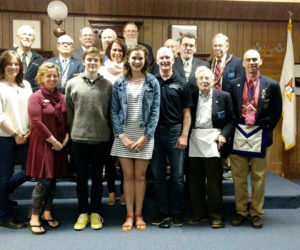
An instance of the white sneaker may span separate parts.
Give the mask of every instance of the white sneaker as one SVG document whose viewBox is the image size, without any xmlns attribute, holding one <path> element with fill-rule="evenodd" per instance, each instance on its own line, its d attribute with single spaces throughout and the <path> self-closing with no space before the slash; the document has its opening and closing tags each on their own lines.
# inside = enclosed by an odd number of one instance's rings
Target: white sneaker
<svg viewBox="0 0 300 250">
<path fill-rule="evenodd" d="M 74 229 L 77 230 L 81 230 L 85 229 L 89 222 L 89 217 L 87 213 L 83 213 L 81 214 L 80 214 L 77 221 L 74 226 Z"/>
</svg>

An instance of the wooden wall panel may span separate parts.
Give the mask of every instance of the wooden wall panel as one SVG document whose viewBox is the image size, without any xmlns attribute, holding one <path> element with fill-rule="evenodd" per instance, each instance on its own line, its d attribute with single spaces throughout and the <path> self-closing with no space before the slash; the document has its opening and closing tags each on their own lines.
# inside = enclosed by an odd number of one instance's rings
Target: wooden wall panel
<svg viewBox="0 0 300 250">
<path fill-rule="evenodd" d="M 197 25 L 198 29 L 197 35 L 198 37 L 197 52 L 212 54 L 211 42 L 213 35 L 219 32 L 227 34 L 230 41 L 230 52 L 237 56 L 242 56 L 245 51 L 255 45 L 255 41 L 259 41 L 264 40 L 285 45 L 287 34 L 286 26 L 288 22 L 234 21 L 202 20 L 200 16 L 197 20 L 178 19 L 158 18 L 140 18 L 121 16 L 116 17 L 102 17 L 101 20 L 143 21 L 144 23 L 140 31 L 140 41 L 150 44 L 153 48 L 154 55 L 156 55 L 157 50 L 169 36 L 169 26 L 173 24 L 192 24 Z M 42 24 L 42 47 L 46 50 L 53 50 L 56 55 L 56 39 L 51 31 L 55 28 L 54 22 L 48 18 L 47 14 L 31 14 L 12 12 L 0 12 L 0 48 L 8 48 L 12 46 L 12 19 L 24 19 L 41 20 Z M 281 124 L 279 124 L 275 130 L 274 135 L 274 144 L 272 147 L 270 164 L 269 169 L 278 174 L 283 173 L 288 176 L 291 174 L 300 173 L 300 136 L 297 137 L 297 146 L 293 149 L 287 152 L 283 150 L 283 145 L 281 137 Z M 89 25 L 88 19 L 100 19 L 96 16 L 79 16 L 69 15 L 64 24 L 67 33 L 73 37 L 76 47 L 79 47 L 78 34 L 79 29 L 85 26 Z M 300 23 L 296 21 L 293 25 L 293 40 L 294 46 L 295 62 L 300 63 Z M 120 11 L 119 7 L 125 8 L 125 14 L 128 7 L 127 1 L 119 0 L 113 0 L 110 4 L 102 2 L 106 8 L 111 8 L 111 11 Z M 159 0 L 149 0 L 146 9 L 144 0 L 135 8 L 130 11 L 135 12 L 144 8 L 149 15 L 156 9 L 155 4 Z M 81 7 L 86 10 L 93 7 L 93 0 L 87 0 L 83 6 L 78 3 L 74 0 L 72 6 L 73 10 Z M 300 131 L 300 97 L 297 97 L 297 106 L 299 110 L 297 114 L 298 124 L 298 131 Z M 160 7 L 170 4 L 177 4 L 179 0 L 167 0 L 165 5 L 160 1 Z M 215 4 L 206 4 L 206 11 L 214 12 Z M 190 6 L 199 8 L 204 6 L 200 1 Z M 255 11 L 261 7 L 257 4 L 252 7 L 249 11 Z M 233 8 L 226 7 L 228 12 L 232 12 Z M 170 13 L 174 14 L 177 10 L 170 9 Z M 182 6 L 187 6 L 189 2 L 184 2 Z M 97 7 L 101 8 L 101 4 Z M 197 14 L 201 13 L 202 9 Z"/>
</svg>

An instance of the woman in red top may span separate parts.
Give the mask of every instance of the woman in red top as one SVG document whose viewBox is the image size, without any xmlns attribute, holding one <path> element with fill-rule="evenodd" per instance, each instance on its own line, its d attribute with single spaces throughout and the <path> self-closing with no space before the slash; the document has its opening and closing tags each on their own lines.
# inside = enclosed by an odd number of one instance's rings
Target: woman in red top
<svg viewBox="0 0 300 250">
<path fill-rule="evenodd" d="M 52 63 L 44 63 L 39 68 L 36 79 L 41 88 L 30 97 L 28 105 L 28 111 L 31 123 L 31 131 L 30 144 L 27 165 L 27 175 L 37 178 L 38 182 L 32 193 L 32 214 L 30 222 L 30 228 L 32 233 L 37 234 L 45 233 L 45 230 L 40 221 L 40 217 L 49 227 L 54 228 L 59 227 L 59 222 L 53 219 L 51 212 L 53 198 L 55 194 L 56 184 L 55 177 L 65 175 L 67 171 L 67 154 L 66 147 L 69 137 L 67 130 L 66 111 L 64 100 L 64 96 L 60 93 L 56 87 L 59 81 L 60 72 L 57 66 Z"/>
</svg>

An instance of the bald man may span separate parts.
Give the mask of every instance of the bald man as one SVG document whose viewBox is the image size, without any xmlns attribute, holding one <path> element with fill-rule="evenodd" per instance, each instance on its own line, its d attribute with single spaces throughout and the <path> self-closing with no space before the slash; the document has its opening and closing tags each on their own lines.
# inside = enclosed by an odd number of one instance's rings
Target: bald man
<svg viewBox="0 0 300 250">
<path fill-rule="evenodd" d="M 233 143 L 233 153 L 230 157 L 235 193 L 235 211 L 236 213 L 231 222 L 233 226 L 240 226 L 247 218 L 249 214 L 251 217 L 251 223 L 254 228 L 260 228 L 263 226 L 262 219 L 264 213 L 262 209 L 264 204 L 264 192 L 267 167 L 270 154 L 270 147 L 273 142 L 272 137 L 272 133 L 282 114 L 282 102 L 280 86 L 276 81 L 260 74 L 259 69 L 262 64 L 262 60 L 258 51 L 251 49 L 244 54 L 242 63 L 246 73 L 246 76 L 235 79 L 230 82 L 230 93 L 232 97 L 235 119 L 234 123 L 236 126 Z M 250 209 L 248 211 L 248 190 L 247 179 L 250 165 L 251 171 L 251 175 L 252 199 Z"/>
<path fill-rule="evenodd" d="M 72 38 L 68 35 L 61 35 L 57 40 L 57 47 L 59 55 L 56 57 L 48 59 L 47 61 L 50 62 L 54 63 L 59 67 L 61 74 L 60 82 L 57 87 L 63 94 L 66 87 L 66 85 L 67 81 L 80 73 L 84 71 L 84 68 L 81 60 L 77 59 L 72 56 L 72 54 L 74 50 L 74 42 Z"/>
<path fill-rule="evenodd" d="M 170 48 L 172 51 L 175 59 L 179 54 L 179 43 L 175 40 L 173 39 L 169 39 L 165 41 L 164 46 L 165 47 Z"/>
<path fill-rule="evenodd" d="M 101 35 L 101 43 L 103 52 L 106 53 L 106 50 L 109 45 L 113 40 L 117 38 L 117 35 L 115 31 L 111 29 L 108 28 L 108 29 L 103 30 L 103 31 Z M 105 54 L 104 57 L 103 63 L 108 59 L 108 55 Z"/>
</svg>

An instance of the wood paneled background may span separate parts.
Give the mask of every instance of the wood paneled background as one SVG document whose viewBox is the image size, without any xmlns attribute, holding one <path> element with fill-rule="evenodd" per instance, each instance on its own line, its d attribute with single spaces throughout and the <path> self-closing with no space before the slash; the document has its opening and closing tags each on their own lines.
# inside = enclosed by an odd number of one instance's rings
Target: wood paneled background
<svg viewBox="0 0 300 250">
<path fill-rule="evenodd" d="M 144 21 L 140 34 L 140 40 L 151 45 L 155 54 L 157 50 L 169 36 L 169 26 L 175 24 L 187 24 L 198 25 L 198 36 L 197 53 L 211 54 L 211 40 L 214 34 L 221 32 L 228 35 L 230 42 L 230 52 L 241 57 L 246 50 L 254 46 L 257 41 L 265 41 L 285 45 L 287 34 L 288 11 L 292 10 L 294 14 L 293 19 L 293 37 L 295 62 L 300 63 L 300 4 L 292 3 L 268 3 L 225 1 L 212 0 L 208 1 L 186 0 L 65 0 L 70 13 L 64 23 L 65 31 L 75 39 L 75 46 L 80 45 L 77 38 L 79 29 L 90 24 L 87 20 L 94 19 L 101 20 Z M 7 48 L 12 47 L 12 19 L 41 20 L 42 26 L 42 50 L 53 50 L 56 54 L 56 39 L 51 31 L 55 28 L 54 22 L 50 20 L 46 13 L 47 6 L 50 0 L 0 0 L 0 48 Z M 288 177 L 292 175 L 300 177 L 300 136 L 297 137 L 297 146 L 289 151 L 284 151 L 281 136 L 281 121 L 275 130 L 269 168 L 276 173 Z M 297 100 L 298 113 L 297 111 L 298 131 L 300 131 L 300 96 Z"/>
</svg>

